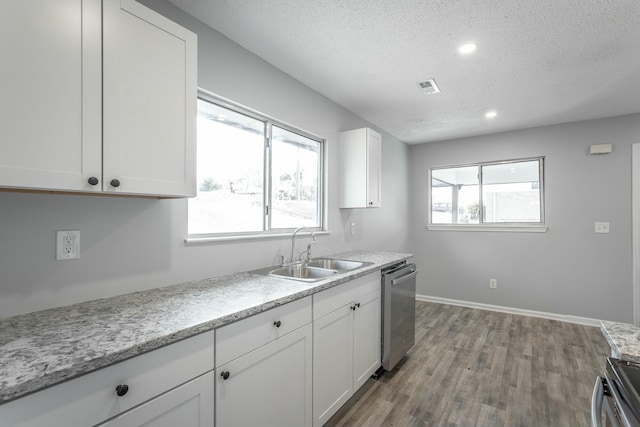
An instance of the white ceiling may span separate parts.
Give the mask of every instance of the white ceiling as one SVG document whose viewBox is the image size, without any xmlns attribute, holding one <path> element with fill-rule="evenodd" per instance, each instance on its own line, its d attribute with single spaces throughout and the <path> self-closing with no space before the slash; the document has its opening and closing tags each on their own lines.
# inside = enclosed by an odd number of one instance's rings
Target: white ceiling
<svg viewBox="0 0 640 427">
<path fill-rule="evenodd" d="M 537 126 L 640 112 L 640 0 L 228 0 L 168 0 L 177 6 L 298 80 L 403 141 L 414 144 Z M 427 95 L 422 93 L 417 83 L 434 77 L 442 93 Z M 469 56 L 458 54 L 457 47 L 467 41 L 477 42 L 478 50 Z M 494 108 L 498 114 L 492 121 L 485 118 L 484 112 Z"/>
</svg>

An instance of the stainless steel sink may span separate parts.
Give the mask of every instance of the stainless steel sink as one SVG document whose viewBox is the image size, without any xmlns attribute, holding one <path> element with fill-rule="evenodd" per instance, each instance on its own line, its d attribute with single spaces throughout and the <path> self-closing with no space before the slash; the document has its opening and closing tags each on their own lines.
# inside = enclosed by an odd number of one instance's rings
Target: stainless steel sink
<svg viewBox="0 0 640 427">
<path fill-rule="evenodd" d="M 340 259 L 320 258 L 316 258 L 318 259 L 313 259 L 306 264 L 309 267 L 314 267 L 326 269 L 336 270 L 339 272 L 345 272 L 353 270 L 372 263 L 368 262 L 364 262 L 345 260 Z"/>
<path fill-rule="evenodd" d="M 347 272 L 365 266 L 374 264 L 370 262 L 353 261 L 340 259 L 321 258 L 317 258 L 307 262 L 299 262 L 289 266 L 264 268 L 254 271 L 257 273 L 277 277 L 306 282 L 313 282 L 325 279 L 334 275 Z"/>
<path fill-rule="evenodd" d="M 335 269 L 320 268 L 306 265 L 304 264 L 297 264 L 291 266 L 278 268 L 269 272 L 269 275 L 309 282 L 321 280 L 338 273 Z"/>
</svg>

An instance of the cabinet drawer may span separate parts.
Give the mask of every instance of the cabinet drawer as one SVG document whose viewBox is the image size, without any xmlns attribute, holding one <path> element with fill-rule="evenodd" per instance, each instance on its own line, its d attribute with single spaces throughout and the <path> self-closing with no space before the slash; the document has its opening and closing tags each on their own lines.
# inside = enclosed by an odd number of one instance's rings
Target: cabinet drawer
<svg viewBox="0 0 640 427">
<path fill-rule="evenodd" d="M 214 423 L 214 373 L 211 371 L 139 406 L 98 426 L 99 427 L 165 427 L 169 426 L 192 427 L 212 427 Z"/>
<path fill-rule="evenodd" d="M 359 297 L 368 293 L 381 289 L 381 278 L 380 271 L 376 271 L 367 275 L 323 291 L 313 295 L 313 319 L 315 320 L 353 301 Z"/>
<path fill-rule="evenodd" d="M 216 367 L 220 366 L 311 322 L 311 296 L 294 301 L 220 328 L 216 330 Z"/>
<path fill-rule="evenodd" d="M 100 423 L 213 369 L 213 358 L 214 332 L 210 331 L 144 354 L 10 402 L 0 405 L 0 418 L 3 424 L 18 427 L 62 426 L 69 427 L 84 427 Z M 116 396 L 116 386 L 126 384 L 129 390 L 122 396 Z"/>
</svg>

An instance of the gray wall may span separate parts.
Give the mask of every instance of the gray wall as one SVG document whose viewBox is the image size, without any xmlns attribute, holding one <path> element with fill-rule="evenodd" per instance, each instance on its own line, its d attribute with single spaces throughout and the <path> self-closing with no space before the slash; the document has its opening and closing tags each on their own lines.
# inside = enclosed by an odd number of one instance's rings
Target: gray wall
<svg viewBox="0 0 640 427">
<path fill-rule="evenodd" d="M 632 323 L 631 182 L 631 144 L 640 142 L 640 114 L 588 121 L 427 144 L 411 147 L 412 225 L 415 258 L 420 268 L 418 294 L 517 308 Z M 518 233 L 431 231 L 426 229 L 428 204 L 427 179 L 429 167 L 528 157 L 545 156 L 546 222 L 549 228 L 547 233 Z M 613 143 L 613 154 L 596 156 L 588 154 L 589 145 Z M 611 234 L 594 234 L 594 221 L 610 221 Z M 498 289 L 489 289 L 489 278 L 498 279 Z"/>
<path fill-rule="evenodd" d="M 187 200 L 148 200 L 36 194 L 0 193 L 0 317 L 166 285 L 247 270 L 273 264 L 277 252 L 289 253 L 290 239 L 184 246 L 187 229 Z M 321 255 L 352 249 L 406 251 L 410 249 L 407 226 L 409 217 L 408 146 L 383 132 L 383 208 L 367 210 L 338 210 L 337 135 L 339 131 L 373 126 L 287 75 L 164 1 L 144 0 L 145 4 L 199 34 L 199 86 L 210 91 L 326 138 L 328 146 L 329 236 L 320 237 L 313 253 Z M 81 260 L 55 261 L 55 230 L 76 229 L 81 230 Z M 357 223 L 357 234 L 353 236 L 347 233 L 351 222 Z"/>
</svg>

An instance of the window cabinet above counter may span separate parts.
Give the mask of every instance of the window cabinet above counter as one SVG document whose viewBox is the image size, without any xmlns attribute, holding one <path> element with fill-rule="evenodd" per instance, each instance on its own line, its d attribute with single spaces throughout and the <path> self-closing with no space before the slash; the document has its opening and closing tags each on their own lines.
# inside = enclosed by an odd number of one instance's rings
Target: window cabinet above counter
<svg viewBox="0 0 640 427">
<path fill-rule="evenodd" d="M 12 41 L 0 45 L 0 54 L 3 59 L 0 107 L 0 189 L 111 194 L 163 197 L 186 197 L 195 195 L 195 139 L 197 88 L 197 35 L 132 0 L 26 0 L 4 4 L 0 16 L 0 39 Z"/>
</svg>

